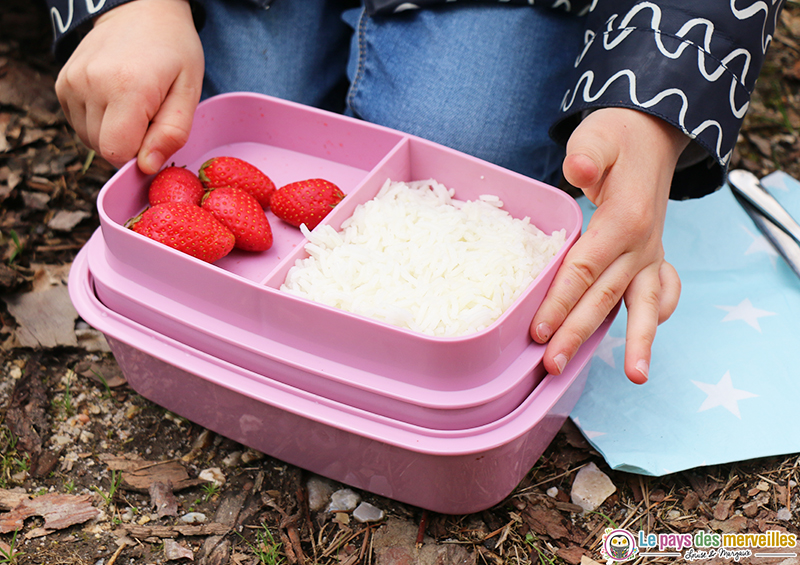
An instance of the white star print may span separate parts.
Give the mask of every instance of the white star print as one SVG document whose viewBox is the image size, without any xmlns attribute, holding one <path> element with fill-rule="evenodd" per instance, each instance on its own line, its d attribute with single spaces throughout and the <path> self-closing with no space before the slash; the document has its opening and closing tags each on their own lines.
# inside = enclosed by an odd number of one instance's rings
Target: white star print
<svg viewBox="0 0 800 565">
<path fill-rule="evenodd" d="M 745 225 L 740 226 L 753 238 L 753 241 L 745 252 L 745 255 L 756 253 L 766 253 L 769 257 L 773 267 L 776 266 L 776 258 L 778 257 L 778 253 L 775 248 L 766 237 L 758 233 L 751 232 Z"/>
<path fill-rule="evenodd" d="M 754 307 L 749 299 L 745 298 L 742 302 L 735 306 L 715 306 L 718 308 L 726 311 L 729 313 L 720 321 L 725 322 L 740 320 L 744 321 L 760 333 L 761 329 L 757 318 L 776 315 L 776 313 L 763 310 Z"/>
<path fill-rule="evenodd" d="M 766 188 L 771 190 L 776 189 L 785 192 L 789 192 L 790 189 L 789 184 L 790 179 L 794 183 L 794 179 L 787 174 L 781 171 L 772 176 L 768 179 L 762 179 L 762 182 Z"/>
<path fill-rule="evenodd" d="M 741 417 L 737 401 L 749 398 L 757 397 L 758 395 L 742 390 L 733 388 L 730 372 L 725 373 L 717 384 L 704 383 L 692 380 L 692 383 L 708 395 L 697 411 L 701 412 L 719 406 L 725 408 L 738 418 L 742 418 Z"/>
<path fill-rule="evenodd" d="M 607 335 L 600 343 L 596 351 L 595 355 L 602 360 L 612 368 L 615 368 L 615 363 L 613 350 L 625 343 L 625 338 L 614 337 Z"/>
</svg>

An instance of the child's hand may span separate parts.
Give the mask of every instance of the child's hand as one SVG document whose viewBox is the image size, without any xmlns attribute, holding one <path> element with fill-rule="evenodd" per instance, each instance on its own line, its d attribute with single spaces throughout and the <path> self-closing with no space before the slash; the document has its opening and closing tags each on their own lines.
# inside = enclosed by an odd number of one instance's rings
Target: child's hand
<svg viewBox="0 0 800 565">
<path fill-rule="evenodd" d="M 628 312 L 625 360 L 625 373 L 631 381 L 641 384 L 647 380 L 656 327 L 674 313 L 680 293 L 680 281 L 674 268 L 665 259 L 661 240 L 672 175 L 679 155 L 688 143 L 688 138 L 675 128 L 659 119 L 635 110 L 620 108 L 608 108 L 594 111 L 576 129 L 569 140 L 563 168 L 565 178 L 598 206 L 585 232 L 569 252 L 531 326 L 531 336 L 539 343 L 549 342 L 544 359 L 545 368 L 552 374 L 560 374 L 579 347 L 598 327 L 620 299 L 624 297 Z"/>
<path fill-rule="evenodd" d="M 67 118 L 83 142 L 111 163 L 118 167 L 138 155 L 138 166 L 146 173 L 155 173 L 170 156 L 186 142 L 191 128 L 194 111 L 200 97 L 204 67 L 203 50 L 192 19 L 188 0 L 136 0 L 119 6 L 98 17 L 93 28 L 80 43 L 59 74 L 56 84 L 56 91 Z"/>
</svg>

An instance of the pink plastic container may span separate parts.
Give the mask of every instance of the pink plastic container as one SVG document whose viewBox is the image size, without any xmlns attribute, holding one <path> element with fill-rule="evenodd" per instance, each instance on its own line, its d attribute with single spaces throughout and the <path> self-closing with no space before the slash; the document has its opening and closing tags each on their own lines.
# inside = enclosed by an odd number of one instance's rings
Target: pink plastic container
<svg viewBox="0 0 800 565">
<path fill-rule="evenodd" d="M 535 389 L 512 412 L 487 424 L 459 430 L 443 430 L 417 426 L 381 415 L 379 405 L 372 411 L 352 407 L 258 374 L 187 345 L 140 324 L 104 306 L 95 296 L 88 258 L 94 252 L 88 245 L 76 257 L 70 274 L 69 289 L 74 306 L 85 321 L 105 334 L 116 358 L 131 387 L 146 398 L 213 431 L 286 462 L 358 488 L 441 513 L 462 514 L 480 511 L 501 502 L 521 481 L 556 434 L 582 392 L 588 370 L 588 361 L 613 320 L 616 310 L 578 352 L 561 376 L 546 375 Z"/>
<path fill-rule="evenodd" d="M 263 169 L 278 186 L 302 178 L 323 177 L 339 185 L 348 195 L 324 221 L 337 229 L 357 205 L 374 197 L 387 178 L 396 181 L 435 179 L 456 192 L 456 198 L 466 201 L 487 193 L 499 196 L 513 217 L 530 216 L 532 222 L 547 233 L 565 228 L 567 244 L 508 311 L 487 329 L 469 336 L 439 339 L 399 328 L 279 292 L 288 270 L 305 252 L 303 234 L 267 213 L 276 240 L 272 249 L 256 254 L 236 251 L 213 266 L 168 248 L 124 228 L 125 222 L 145 208 L 148 178 L 132 162 L 123 167 L 100 192 L 98 203 L 104 246 L 104 268 L 97 267 L 97 293 L 109 308 L 158 332 L 208 352 L 211 348 L 222 358 L 260 371 L 259 365 L 280 346 L 312 353 L 316 359 L 361 372 L 365 378 L 383 377 L 388 382 L 448 393 L 487 386 L 511 369 L 522 355 L 539 354 L 539 359 L 529 365 L 535 368 L 544 350 L 533 347 L 527 328 L 566 252 L 579 236 L 582 222 L 580 209 L 570 196 L 557 189 L 430 142 L 357 120 L 256 94 L 235 93 L 208 99 L 198 107 L 189 143 L 171 159 L 196 171 L 208 157 L 223 155 L 242 157 Z M 495 409 L 511 410 L 530 392 L 541 375 L 530 374 L 512 387 L 517 397 L 488 397 Z M 245 361 L 242 351 L 221 351 L 219 341 L 207 342 L 221 322 L 237 330 L 237 343 L 249 352 Z M 166 300 L 156 303 L 117 282 L 127 280 Z M 191 321 L 191 336 L 180 323 L 187 308 L 202 315 Z M 309 389 L 308 382 L 294 382 L 287 373 L 285 382 Z M 331 393 L 315 378 L 320 387 L 311 392 Z M 497 413 L 485 412 L 485 418 L 493 419 Z M 414 396 L 401 401 L 416 404 Z"/>
</svg>

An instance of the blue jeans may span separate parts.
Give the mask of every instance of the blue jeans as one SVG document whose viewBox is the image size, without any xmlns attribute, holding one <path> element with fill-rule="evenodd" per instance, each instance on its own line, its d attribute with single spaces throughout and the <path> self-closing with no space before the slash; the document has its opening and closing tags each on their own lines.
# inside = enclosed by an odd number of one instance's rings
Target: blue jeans
<svg viewBox="0 0 800 565">
<path fill-rule="evenodd" d="M 332 0 L 276 0 L 268 10 L 261 10 L 242 0 L 208 0 L 206 24 L 200 33 L 206 56 L 205 96 L 232 91 L 254 91 L 348 114 L 440 143 L 551 184 L 559 183 L 564 150 L 549 138 L 548 129 L 557 116 L 559 104 L 568 87 L 567 76 L 582 45 L 583 18 L 541 8 L 466 3 L 427 10 L 411 10 L 391 16 L 369 18 L 360 8 L 343 11 Z"/>
</svg>

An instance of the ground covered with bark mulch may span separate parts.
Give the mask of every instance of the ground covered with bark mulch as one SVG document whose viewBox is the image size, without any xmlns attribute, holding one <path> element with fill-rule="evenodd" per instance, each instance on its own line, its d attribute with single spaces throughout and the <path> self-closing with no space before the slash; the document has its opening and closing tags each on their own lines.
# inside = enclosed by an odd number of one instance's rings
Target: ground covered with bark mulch
<svg viewBox="0 0 800 565">
<path fill-rule="evenodd" d="M 378 515 L 363 521 L 351 509 L 328 511 L 329 494 L 344 488 L 230 441 L 164 410 L 131 390 L 101 336 L 72 316 L 65 283 L 71 261 L 99 224 L 94 199 L 114 169 L 87 151 L 67 125 L 52 91 L 57 69 L 49 53 L 50 26 L 43 7 L 26 0 L 4 0 L 0 10 L 0 384 L 0 563 L 76 564 L 183 563 L 221 564 L 366 563 L 587 563 L 598 559 L 601 535 L 608 526 L 672 534 L 705 532 L 746 533 L 773 531 L 799 533 L 798 454 L 697 469 L 656 479 L 612 471 L 568 423 L 515 492 L 495 507 L 469 516 L 440 515 L 364 492 L 351 493 Z M 800 179 L 800 4 L 791 1 L 785 10 L 734 158 L 734 167 L 746 168 L 762 176 L 779 168 Z M 594 513 L 584 514 L 569 499 L 576 472 L 593 463 L 610 478 L 615 490 Z M 797 563 L 784 557 L 748 558 L 744 562 Z M 709 560 L 730 563 L 732 555 Z M 649 560 L 673 563 L 674 556 Z"/>
</svg>

